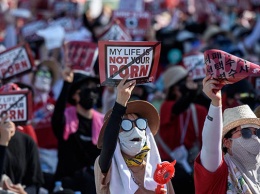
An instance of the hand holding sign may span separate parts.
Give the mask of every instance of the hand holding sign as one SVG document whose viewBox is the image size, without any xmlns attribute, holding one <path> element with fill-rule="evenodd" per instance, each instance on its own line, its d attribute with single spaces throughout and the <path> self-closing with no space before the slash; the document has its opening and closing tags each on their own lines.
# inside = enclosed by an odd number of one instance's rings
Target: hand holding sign
<svg viewBox="0 0 260 194">
<path fill-rule="evenodd" d="M 256 76 L 260 74 L 260 69 L 259 65 L 253 63 L 220 50 L 212 49 L 213 50 L 208 50 L 204 52 L 204 58 L 206 66 L 206 74 L 209 75 L 225 84 L 231 84 L 239 81 L 251 75 L 252 75 Z"/>
<path fill-rule="evenodd" d="M 1 117 L 0 126 L 0 145 L 2 145 L 7 146 L 12 136 L 14 135 L 15 131 L 15 124 L 13 122 L 9 121 L 8 120 L 8 115 L 6 114 Z"/>
</svg>

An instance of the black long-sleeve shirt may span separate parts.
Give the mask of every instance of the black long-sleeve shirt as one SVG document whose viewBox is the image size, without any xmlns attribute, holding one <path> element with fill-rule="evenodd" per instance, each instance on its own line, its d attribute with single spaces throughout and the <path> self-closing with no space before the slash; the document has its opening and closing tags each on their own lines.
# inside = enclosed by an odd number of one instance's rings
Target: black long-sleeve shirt
<svg viewBox="0 0 260 194">
<path fill-rule="evenodd" d="M 4 161 L 6 154 L 6 148 L 8 147 L 1 145 L 0 146 L 0 177 L 3 175 Z"/>
<path fill-rule="evenodd" d="M 64 140 L 63 135 L 64 132 L 66 119 L 64 114 L 67 104 L 67 94 L 71 85 L 67 82 L 64 83 L 62 90 L 59 97 L 56 102 L 54 111 L 52 119 L 52 125 L 53 131 L 58 140 L 58 163 L 55 178 L 59 179 L 66 176 L 73 176 L 73 174 L 85 168 L 85 167 L 89 167 L 94 166 L 95 158 L 100 154 L 100 150 L 92 142 L 92 119 L 88 119 L 79 114 L 77 116 L 79 123 L 77 131 L 69 136 L 67 140 Z"/>
<path fill-rule="evenodd" d="M 99 162 L 99 163 L 102 173 L 107 173 L 110 167 L 112 160 L 113 155 L 116 148 L 117 141 L 119 133 L 121 123 L 123 116 L 124 115 L 126 111 L 126 107 L 122 106 L 116 102 L 114 106 L 104 133 L 103 140 L 102 150 L 100 155 Z"/>
</svg>

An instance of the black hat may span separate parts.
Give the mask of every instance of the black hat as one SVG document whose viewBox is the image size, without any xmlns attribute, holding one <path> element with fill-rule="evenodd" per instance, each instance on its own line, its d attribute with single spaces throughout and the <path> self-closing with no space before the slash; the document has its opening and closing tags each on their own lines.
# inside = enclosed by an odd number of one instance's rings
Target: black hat
<svg viewBox="0 0 260 194">
<path fill-rule="evenodd" d="M 68 101 L 71 105 L 75 105 L 76 103 L 74 99 L 73 100 L 73 96 L 78 89 L 85 83 L 89 82 L 87 81 L 92 81 L 97 83 L 97 87 L 100 87 L 99 80 L 98 76 L 94 76 L 85 74 L 80 72 L 74 72 L 74 79 L 69 89 L 68 96 Z"/>
</svg>

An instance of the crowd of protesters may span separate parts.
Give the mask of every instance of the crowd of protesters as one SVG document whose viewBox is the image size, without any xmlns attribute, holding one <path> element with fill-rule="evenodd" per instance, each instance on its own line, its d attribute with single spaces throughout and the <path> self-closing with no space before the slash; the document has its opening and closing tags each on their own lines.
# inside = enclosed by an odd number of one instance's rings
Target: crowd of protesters
<svg viewBox="0 0 260 194">
<path fill-rule="evenodd" d="M 96 159 L 99 155 L 104 161 L 104 154 L 97 147 L 99 133 L 103 124 L 105 113 L 115 106 L 118 94 L 117 87 L 99 86 L 99 69 L 98 58 L 94 60 L 93 72 L 86 74 L 73 72 L 71 66 L 65 58 L 64 43 L 71 40 L 92 42 L 97 44 L 100 39 L 104 40 L 104 34 L 114 21 L 114 10 L 138 12 L 146 12 L 150 14 L 148 25 L 144 34 L 130 35 L 129 41 L 158 41 L 162 44 L 156 78 L 153 83 L 138 85 L 131 89 L 131 95 L 129 101 L 139 100 L 148 101 L 156 108 L 160 116 L 159 129 L 154 138 L 157 144 L 161 159 L 171 162 L 176 159 L 176 172 L 172 182 L 173 187 L 176 194 L 190 194 L 195 193 L 194 175 L 194 165 L 195 159 L 203 146 L 203 125 L 211 106 L 212 100 L 217 100 L 207 91 L 205 96 L 205 79 L 203 51 L 210 49 L 218 49 L 260 65 L 260 1 L 254 0 L 152 0 L 138 0 L 132 1 L 132 6 L 123 0 L 117 1 L 113 4 L 98 0 L 93 1 L 85 0 L 0 0 L 0 69 L 3 65 L 1 59 L 1 53 L 26 42 L 29 46 L 35 68 L 25 74 L 14 77 L 10 80 L 5 80 L 4 75 L 0 77 L 1 83 L 0 92 L 28 89 L 32 92 L 32 119 L 25 124 L 21 125 L 16 124 L 17 135 L 6 133 L 4 144 L 0 144 L 1 154 L 5 152 L 12 163 L 8 164 L 0 159 L 0 171 L 2 176 L 1 187 L 5 184 L 10 191 L 21 193 L 52 192 L 56 181 L 61 181 L 64 188 L 69 192 L 79 191 L 83 194 L 96 193 L 94 173 L 94 167 Z M 260 77 L 250 75 L 246 78 L 233 84 L 226 85 L 221 89 L 222 93 L 216 106 L 222 105 L 222 111 L 229 108 L 247 104 L 253 112 L 260 103 Z M 15 150 L 11 139 L 16 137 L 20 144 L 31 143 L 27 146 L 18 146 L 23 154 L 28 154 L 28 150 L 33 150 L 28 161 L 24 161 L 23 166 L 17 164 L 11 155 L 17 155 L 22 158 L 19 151 Z M 131 18 L 131 27 L 139 28 L 140 23 L 132 24 L 138 18 Z M 10 179 L 16 187 L 9 187 L 6 181 L 6 177 Z M 7 124 L 1 120 L 0 135 L 1 141 L 3 127 Z M 121 41 L 120 37 L 115 34 L 109 40 Z M 22 136 L 20 132 L 28 134 L 33 141 Z M 109 168 L 100 165 L 101 170 L 108 172 Z M 28 164 L 33 166 L 34 172 L 29 172 Z M 6 152 L 2 147 L 6 145 L 11 146 Z M 128 28 L 127 24 L 122 23 L 123 27 Z M 206 165 L 204 169 L 213 170 Z M 219 163 L 214 166 L 214 170 L 218 167 Z M 253 191 L 259 189 L 252 186 Z M 26 185 L 25 190 L 20 184 Z M 3 116 L 2 120 L 9 120 Z M 223 161 L 219 155 L 219 162 Z M 60 22 L 63 18 L 65 23 Z M 9 123 L 8 127 L 13 129 Z"/>
</svg>

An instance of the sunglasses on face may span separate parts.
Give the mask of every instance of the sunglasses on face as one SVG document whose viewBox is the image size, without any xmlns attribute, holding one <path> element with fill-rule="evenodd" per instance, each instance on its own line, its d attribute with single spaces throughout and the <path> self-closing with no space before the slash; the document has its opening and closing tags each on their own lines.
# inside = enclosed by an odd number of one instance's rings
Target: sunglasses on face
<svg viewBox="0 0 260 194">
<path fill-rule="evenodd" d="M 36 75 L 42 77 L 52 78 L 51 77 L 51 73 L 48 71 L 41 70 L 37 71 Z"/>
<path fill-rule="evenodd" d="M 147 123 L 147 119 L 142 118 L 138 118 L 135 120 L 123 119 L 121 123 L 121 126 L 122 130 L 127 131 L 129 131 L 133 129 L 134 125 L 135 123 L 135 125 L 138 129 L 142 131 L 146 129 L 148 124 Z"/>
<path fill-rule="evenodd" d="M 249 128 L 244 128 L 240 130 L 234 132 L 233 134 L 239 131 L 240 131 L 243 138 L 247 139 L 251 138 L 251 137 L 253 134 L 252 129 Z M 260 138 L 260 128 L 258 129 L 253 129 L 254 130 L 257 137 Z"/>
</svg>

